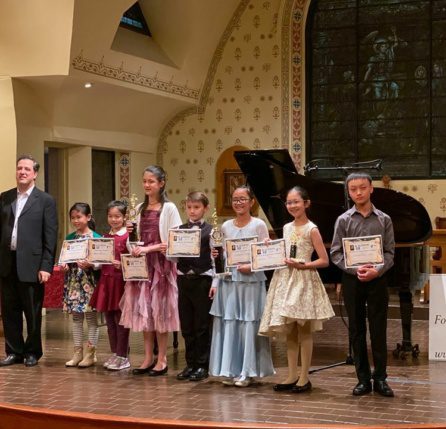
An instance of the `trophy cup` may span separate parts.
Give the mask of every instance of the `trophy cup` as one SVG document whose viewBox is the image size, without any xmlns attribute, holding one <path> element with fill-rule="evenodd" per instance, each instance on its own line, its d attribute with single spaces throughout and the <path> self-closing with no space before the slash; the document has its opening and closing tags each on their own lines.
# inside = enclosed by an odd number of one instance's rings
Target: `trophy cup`
<svg viewBox="0 0 446 429">
<path fill-rule="evenodd" d="M 137 227 L 137 215 L 136 204 L 138 200 L 136 196 L 136 194 L 132 194 L 129 201 L 130 201 L 129 212 L 128 211 L 129 216 L 129 220 L 132 224 L 133 228 L 131 233 L 129 235 L 129 241 L 130 243 L 134 243 L 139 242 Z"/>
<path fill-rule="evenodd" d="M 216 274 L 220 274 L 225 273 L 225 266 L 223 254 L 223 236 L 220 229 L 218 225 L 218 220 L 215 208 L 211 216 L 212 220 L 212 225 L 213 227 L 210 236 L 210 243 L 213 248 L 218 252 L 218 256 L 214 257 L 214 262 L 215 270 Z"/>
<path fill-rule="evenodd" d="M 289 258 L 292 259 L 297 259 L 297 262 L 303 264 L 305 263 L 305 259 L 301 258 L 303 257 L 297 258 L 297 245 L 298 237 L 295 230 L 293 230 L 293 231 L 290 238 L 290 249 Z"/>
</svg>

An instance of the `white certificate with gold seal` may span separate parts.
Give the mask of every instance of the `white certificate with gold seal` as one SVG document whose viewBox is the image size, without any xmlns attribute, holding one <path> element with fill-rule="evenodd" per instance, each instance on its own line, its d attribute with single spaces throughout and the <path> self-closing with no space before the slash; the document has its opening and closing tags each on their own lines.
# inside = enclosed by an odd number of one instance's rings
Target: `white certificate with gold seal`
<svg viewBox="0 0 446 429">
<path fill-rule="evenodd" d="M 342 239 L 343 245 L 345 268 L 356 268 L 361 266 L 370 264 L 379 266 L 384 264 L 382 237 L 381 235 L 373 235 L 369 236 L 344 238 Z"/>
<path fill-rule="evenodd" d="M 256 235 L 251 237 L 247 237 L 232 239 L 225 239 L 226 257 L 226 267 L 237 267 L 238 265 L 251 263 L 251 244 L 257 243 L 258 239 Z"/>
<path fill-rule="evenodd" d="M 114 245 L 114 238 L 92 238 L 88 240 L 88 255 L 87 259 L 90 263 L 95 264 L 112 264 L 115 258 Z"/>
<path fill-rule="evenodd" d="M 251 244 L 251 271 L 258 271 L 271 270 L 286 267 L 285 261 L 286 255 L 286 247 L 284 239 L 268 241 L 267 243 L 261 242 Z"/>
<path fill-rule="evenodd" d="M 169 257 L 200 257 L 201 240 L 201 229 L 194 228 L 192 229 L 178 229 L 170 229 L 168 233 L 167 251 L 166 254 Z"/>
<path fill-rule="evenodd" d="M 145 281 L 149 279 L 149 275 L 148 271 L 147 260 L 145 255 L 137 256 L 133 256 L 130 254 L 121 254 L 121 264 L 124 281 Z"/>
<path fill-rule="evenodd" d="M 58 263 L 59 265 L 71 263 L 74 263 L 78 261 L 87 259 L 88 253 L 88 239 L 76 239 L 72 240 L 64 240 L 62 244 L 61 250 Z"/>
</svg>

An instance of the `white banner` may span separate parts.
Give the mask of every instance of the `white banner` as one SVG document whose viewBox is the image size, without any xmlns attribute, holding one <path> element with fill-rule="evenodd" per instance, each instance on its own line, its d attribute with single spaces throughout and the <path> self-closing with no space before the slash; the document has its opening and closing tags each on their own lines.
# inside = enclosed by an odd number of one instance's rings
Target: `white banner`
<svg viewBox="0 0 446 429">
<path fill-rule="evenodd" d="M 430 275 L 430 298 L 429 321 L 429 360 L 446 361 L 446 274 L 436 274 L 434 275 Z"/>
</svg>

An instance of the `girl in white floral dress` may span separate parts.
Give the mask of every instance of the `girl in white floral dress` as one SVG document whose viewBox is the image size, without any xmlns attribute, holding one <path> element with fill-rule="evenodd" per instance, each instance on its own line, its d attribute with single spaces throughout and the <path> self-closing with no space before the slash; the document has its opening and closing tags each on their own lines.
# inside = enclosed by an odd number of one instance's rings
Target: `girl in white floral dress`
<svg viewBox="0 0 446 429">
<path fill-rule="evenodd" d="M 286 242 L 287 255 L 290 255 L 291 244 L 295 244 L 297 249 L 295 257 L 285 258 L 286 268 L 275 270 L 268 293 L 266 303 L 259 330 L 259 335 L 272 336 L 282 333 L 286 335 L 288 367 L 288 377 L 282 382 L 274 386 L 275 391 L 291 391 L 295 393 L 310 391 L 312 387 L 308 377 L 311 364 L 313 345 L 312 332 L 322 329 L 322 323 L 335 315 L 323 284 L 316 269 L 328 266 L 329 260 L 323 241 L 317 226 L 307 218 L 306 211 L 310 206 L 310 202 L 307 192 L 299 187 L 294 187 L 288 193 L 286 199 L 286 206 L 289 213 L 294 217 L 294 221 L 285 225 L 283 229 L 283 235 Z M 298 363 L 299 351 L 301 356 L 301 371 L 298 375 Z M 311 256 L 315 249 L 318 258 L 311 262 Z"/>
</svg>

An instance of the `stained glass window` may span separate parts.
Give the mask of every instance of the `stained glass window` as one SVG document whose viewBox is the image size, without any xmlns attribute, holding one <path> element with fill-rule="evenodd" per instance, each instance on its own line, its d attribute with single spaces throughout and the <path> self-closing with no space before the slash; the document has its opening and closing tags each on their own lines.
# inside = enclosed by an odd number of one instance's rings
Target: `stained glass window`
<svg viewBox="0 0 446 429">
<path fill-rule="evenodd" d="M 446 0 L 314 0 L 311 6 L 307 22 L 307 106 L 309 106 L 307 148 L 308 160 L 317 159 L 324 165 L 343 165 L 379 158 L 383 160 L 383 171 L 377 175 L 389 174 L 393 178 L 418 178 L 446 176 Z M 328 173 L 324 176 L 334 178 L 336 174 Z"/>
</svg>

